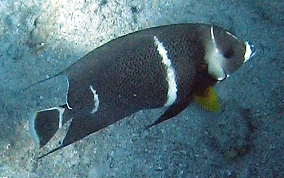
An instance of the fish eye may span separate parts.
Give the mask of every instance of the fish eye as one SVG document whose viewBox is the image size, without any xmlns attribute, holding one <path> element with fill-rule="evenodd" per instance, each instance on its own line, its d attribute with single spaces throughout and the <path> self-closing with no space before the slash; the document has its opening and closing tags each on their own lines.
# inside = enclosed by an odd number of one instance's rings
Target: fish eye
<svg viewBox="0 0 284 178">
<path fill-rule="evenodd" d="M 234 54 L 234 50 L 231 48 L 230 48 L 226 50 L 223 55 L 224 55 L 225 58 L 231 58 Z"/>
</svg>

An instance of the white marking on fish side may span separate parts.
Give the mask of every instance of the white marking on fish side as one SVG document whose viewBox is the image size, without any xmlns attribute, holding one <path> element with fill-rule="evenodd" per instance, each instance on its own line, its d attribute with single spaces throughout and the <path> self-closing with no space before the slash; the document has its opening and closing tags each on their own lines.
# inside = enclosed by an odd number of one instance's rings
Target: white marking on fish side
<svg viewBox="0 0 284 178">
<path fill-rule="evenodd" d="M 209 40 L 206 45 L 205 55 L 205 59 L 208 65 L 208 73 L 216 79 L 216 80 L 221 81 L 227 77 L 229 77 L 229 76 L 228 74 L 227 76 L 222 67 L 223 65 L 223 61 L 225 61 L 226 60 L 218 49 L 216 43 L 214 32 L 214 28 L 213 25 L 210 29 L 210 35 L 212 40 Z"/>
<path fill-rule="evenodd" d="M 215 39 L 213 26 L 211 26 L 210 31 L 211 38 L 215 44 Z"/>
<path fill-rule="evenodd" d="M 168 90 L 167 96 L 167 100 L 165 104 L 165 106 L 169 106 L 173 104 L 175 101 L 177 97 L 177 87 L 175 71 L 172 65 L 171 61 L 172 60 L 168 58 L 167 51 L 164 46 L 162 42 L 160 42 L 158 38 L 155 35 L 154 37 L 154 41 L 158 51 L 162 58 L 162 62 L 165 66 L 167 72 Z"/>
<path fill-rule="evenodd" d="M 90 85 L 90 89 L 92 92 L 94 96 L 94 107 L 92 111 L 91 110 L 91 114 L 95 113 L 98 109 L 99 107 L 99 98 L 97 92 L 96 94 L 96 90 L 93 89 L 92 85 Z"/>
<path fill-rule="evenodd" d="M 67 87 L 66 100 L 66 104 L 68 109 L 72 110 L 72 106 L 71 108 L 68 102 L 68 98 L 69 86 L 69 80 L 67 76 L 66 79 L 67 77 L 67 82 L 68 86 Z"/>
</svg>

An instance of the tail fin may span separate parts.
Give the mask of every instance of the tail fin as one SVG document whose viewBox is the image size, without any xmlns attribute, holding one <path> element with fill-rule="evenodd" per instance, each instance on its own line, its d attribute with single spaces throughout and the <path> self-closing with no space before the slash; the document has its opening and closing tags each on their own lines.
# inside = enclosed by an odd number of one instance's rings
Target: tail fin
<svg viewBox="0 0 284 178">
<path fill-rule="evenodd" d="M 36 148 L 39 149 L 46 145 L 50 140 L 62 126 L 62 125 L 67 121 L 63 119 L 63 115 L 65 110 L 67 106 L 65 105 L 59 107 L 55 107 L 39 111 L 35 113 L 34 117 L 29 120 L 29 129 L 33 138 L 34 142 Z"/>
</svg>

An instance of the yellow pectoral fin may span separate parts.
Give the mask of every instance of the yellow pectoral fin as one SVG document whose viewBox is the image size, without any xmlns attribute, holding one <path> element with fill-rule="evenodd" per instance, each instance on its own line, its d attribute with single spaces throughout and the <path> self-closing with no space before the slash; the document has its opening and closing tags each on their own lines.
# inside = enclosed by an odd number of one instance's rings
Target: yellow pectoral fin
<svg viewBox="0 0 284 178">
<path fill-rule="evenodd" d="M 216 112 L 220 110 L 219 102 L 218 99 L 217 95 L 213 89 L 212 87 L 208 87 L 206 91 L 201 95 L 195 95 L 194 93 L 193 97 L 196 103 L 202 107 L 204 109 L 208 111 Z"/>
</svg>

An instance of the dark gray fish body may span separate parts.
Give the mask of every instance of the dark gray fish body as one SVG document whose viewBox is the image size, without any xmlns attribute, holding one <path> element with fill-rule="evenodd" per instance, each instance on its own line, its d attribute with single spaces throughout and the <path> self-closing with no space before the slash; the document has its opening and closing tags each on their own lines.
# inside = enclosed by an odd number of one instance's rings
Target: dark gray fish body
<svg viewBox="0 0 284 178">
<path fill-rule="evenodd" d="M 34 135 L 36 146 L 40 148 L 47 144 L 51 138 L 68 120 L 72 119 L 69 129 L 60 146 L 47 154 L 64 147 L 140 110 L 167 107 L 167 111 L 150 126 L 152 126 L 175 116 L 188 106 L 192 100 L 193 94 L 201 94 L 209 87 L 226 78 L 254 54 L 253 46 L 237 39 L 232 35 L 221 28 L 202 24 L 178 24 L 152 28 L 132 33 L 113 40 L 93 50 L 61 73 L 67 76 L 69 85 L 66 103 L 64 105 L 36 112 L 35 117 L 31 121 L 31 129 Z"/>
</svg>

